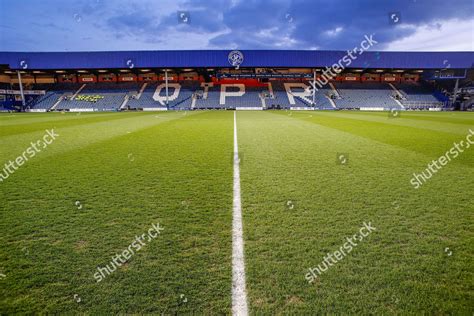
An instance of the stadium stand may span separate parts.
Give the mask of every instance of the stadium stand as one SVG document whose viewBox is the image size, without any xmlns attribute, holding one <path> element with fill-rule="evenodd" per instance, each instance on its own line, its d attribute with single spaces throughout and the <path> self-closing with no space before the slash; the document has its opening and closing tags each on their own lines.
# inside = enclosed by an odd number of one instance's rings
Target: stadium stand
<svg viewBox="0 0 474 316">
<path fill-rule="evenodd" d="M 288 96 L 286 88 L 285 90 L 284 82 L 280 81 L 272 81 L 271 84 L 273 91 L 273 100 L 269 100 L 266 104 L 271 103 L 272 105 L 276 105 L 284 109 L 288 109 L 292 106 L 296 106 L 296 101 L 295 104 L 290 104 L 290 102 Z M 304 91 L 304 89 L 300 88 L 300 92 Z M 299 105 L 302 106 L 307 106 L 305 105 Z M 293 90 L 294 91 L 298 89 Z"/>
<path fill-rule="evenodd" d="M 59 101 L 60 98 L 64 95 L 65 91 L 47 91 L 45 95 L 41 96 L 30 103 L 27 103 L 27 107 L 31 109 L 40 109 L 49 110 L 55 103 Z"/>
<path fill-rule="evenodd" d="M 194 92 L 199 86 L 199 82 L 195 81 L 184 81 L 180 83 L 170 83 L 168 91 L 168 105 L 166 105 L 166 96 L 165 83 L 161 80 L 160 82 L 148 83 L 144 91 L 140 94 L 139 91 L 130 95 L 127 105 L 130 109 L 158 108 L 167 109 L 190 109 L 192 96 Z M 159 92 L 156 96 L 157 88 L 159 88 Z"/>
<path fill-rule="evenodd" d="M 221 105 L 219 104 L 220 100 L 220 87 L 211 85 L 212 86 L 202 87 L 202 91 L 203 91 L 202 97 L 196 97 L 195 102 L 194 108 L 197 109 L 216 109 L 225 108 L 225 105 Z"/>
<path fill-rule="evenodd" d="M 166 104 L 166 93 L 164 81 L 111 83 L 64 83 L 35 85 L 28 88 L 46 91 L 44 95 L 28 95 L 26 102 L 27 109 L 36 110 L 73 110 L 114 111 L 126 109 L 137 110 L 154 110 L 225 109 L 246 108 L 250 109 L 271 108 L 306 108 L 310 107 L 323 110 L 373 108 L 380 108 L 389 109 L 393 108 L 424 109 L 443 106 L 448 98 L 428 84 L 410 83 L 391 84 L 376 82 L 335 82 L 316 90 L 315 97 L 315 104 L 313 105 L 312 88 L 308 81 L 282 80 L 274 80 L 267 86 L 263 85 L 259 87 L 236 84 L 203 83 L 191 80 L 186 80 L 179 82 L 170 82 L 168 92 L 168 104 Z M 4 101 L 3 109 L 10 109 Z M 4 96 L 10 99 L 14 96 Z"/>
<path fill-rule="evenodd" d="M 32 89 L 37 90 L 44 90 L 46 91 L 45 95 L 39 97 L 26 103 L 27 108 L 35 110 L 40 109 L 44 110 L 48 110 L 52 108 L 55 104 L 59 102 L 68 95 L 72 95 L 81 85 L 80 84 L 66 83 L 59 83 L 57 84 L 38 84 L 33 86 Z"/>
<path fill-rule="evenodd" d="M 392 97 L 393 91 L 388 84 L 380 83 L 350 83 L 347 82 L 343 83 L 336 83 L 335 86 L 340 94 L 340 98 L 334 100 L 338 108 L 345 109 L 376 108 L 395 108 L 400 109 L 401 105 Z"/>
<path fill-rule="evenodd" d="M 158 85 L 159 85 L 158 81 L 153 83 L 147 83 L 147 85 L 141 94 L 140 94 L 138 90 L 131 94 L 127 103 L 127 107 L 130 109 L 156 108 L 163 107 L 161 108 L 166 108 L 165 104 L 161 104 L 153 99 L 153 96 Z M 171 88 L 170 91 L 171 94 Z"/>
<path fill-rule="evenodd" d="M 226 85 L 221 87 L 220 96 L 219 102 L 225 102 L 224 106 L 227 108 L 233 108 L 231 109 L 240 108 L 262 108 L 262 103 L 261 94 L 265 88 L 257 87 L 249 87 L 244 85 L 238 86 Z M 240 96 L 226 96 L 222 94 L 223 87 L 225 87 L 226 91 L 225 94 L 238 93 L 236 94 L 244 93 Z"/>
<path fill-rule="evenodd" d="M 400 101 L 404 106 L 409 108 L 418 109 L 433 107 L 443 107 L 448 99 L 445 95 L 440 92 L 435 90 L 429 86 L 417 83 L 404 83 L 402 84 L 396 84 L 397 89 L 400 91 L 403 97 Z"/>
<path fill-rule="evenodd" d="M 83 109 L 88 109 L 102 111 L 115 111 L 119 109 L 123 103 L 130 89 L 136 89 L 138 85 L 131 83 L 94 83 L 90 84 L 86 84 L 82 90 L 78 93 L 77 90 L 74 95 L 63 95 L 62 99 L 55 109 L 58 110 Z"/>
<path fill-rule="evenodd" d="M 76 109 L 94 109 L 103 111 L 107 111 L 118 110 L 118 109 L 124 100 L 126 93 L 101 92 L 100 94 L 92 93 L 84 93 L 72 98 L 67 98 L 60 102 L 60 103 L 56 108 L 57 110 Z"/>
<path fill-rule="evenodd" d="M 324 69 L 346 54 L 346 51 L 250 50 L 239 51 L 240 55 L 245 56 L 245 65 L 241 70 L 228 58 L 232 50 L 160 51 L 145 51 L 73 52 L 0 52 L 0 107 L 19 111 L 74 110 L 159 110 L 240 108 L 245 109 L 277 108 L 320 109 L 372 109 L 381 110 L 391 108 L 436 110 L 441 109 L 459 109 L 470 106 L 469 97 L 457 91 L 474 79 L 473 65 L 474 52 L 368 52 L 350 64 L 351 69 L 345 70 L 313 94 L 309 83 L 315 76 L 323 79 Z M 168 101 L 162 85 L 166 76 L 170 83 Z M 222 84 L 246 84 L 243 89 L 239 86 L 227 86 L 224 95 L 221 91 Z M 27 93 L 20 97 L 19 82 Z M 443 68 L 448 60 L 450 69 Z M 203 82 L 213 83 L 203 87 Z"/>
<path fill-rule="evenodd" d="M 312 107 L 312 89 L 309 83 L 302 83 L 291 81 L 274 81 L 271 83 L 274 94 L 274 99 L 268 100 L 267 104 L 277 105 L 285 109 L 293 107 Z M 315 108 L 322 109 L 334 109 L 329 98 L 330 89 L 327 85 L 322 88 L 316 90 L 315 97 Z M 292 83 L 291 88 L 287 85 L 285 88 L 285 83 Z M 305 97 L 301 97 L 293 93 L 306 95 Z M 294 99 L 293 103 L 291 99 Z"/>
<path fill-rule="evenodd" d="M 186 81 L 180 82 L 181 88 L 179 96 L 174 100 L 169 103 L 170 109 L 182 110 L 186 110 L 191 109 L 192 103 L 192 99 L 194 92 L 200 88 L 200 82 L 187 80 Z M 165 92 L 163 89 L 163 97 Z"/>
</svg>

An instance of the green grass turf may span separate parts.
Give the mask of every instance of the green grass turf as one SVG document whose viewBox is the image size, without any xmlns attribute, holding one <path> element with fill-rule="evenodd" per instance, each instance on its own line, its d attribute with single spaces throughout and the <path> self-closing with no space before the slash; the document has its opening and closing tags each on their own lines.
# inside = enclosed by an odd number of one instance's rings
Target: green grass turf
<svg viewBox="0 0 474 316">
<path fill-rule="evenodd" d="M 45 128 L 56 127 L 59 138 L 1 184 L 1 257 L 0 272 L 7 276 L 0 281 L 0 314 L 37 312 L 48 313 L 170 313 L 196 310 L 211 313 L 225 313 L 230 305 L 231 261 L 231 234 L 232 166 L 230 161 L 233 127 L 230 113 L 202 113 L 114 114 L 50 115 L 1 117 L 2 127 L 11 132 L 0 139 L 2 162 L 20 155 L 27 142 L 41 138 Z M 114 254 L 122 252 L 131 242 L 158 221 L 165 229 L 160 236 L 150 242 L 130 259 L 128 263 L 98 284 L 93 277 L 97 266 L 106 266 Z M 76 201 L 80 201 L 83 209 L 77 210 Z"/>
<path fill-rule="evenodd" d="M 0 185 L 0 272 L 6 276 L 0 279 L 0 314 L 23 313 L 186 313 L 229 314 L 231 302 L 231 266 L 233 112 L 208 112 L 61 114 L 0 114 L 0 163 L 15 159 L 33 141 L 42 138 L 45 129 L 55 128 L 60 138 L 29 161 Z M 453 142 L 463 140 L 474 123 L 474 113 L 402 113 L 400 118 L 389 118 L 387 113 L 357 112 L 266 112 L 237 112 L 241 167 L 242 197 L 248 300 L 251 314 L 312 314 L 316 313 L 411 314 L 470 314 L 474 311 L 473 212 L 474 156 L 472 147 L 447 165 L 417 191 L 409 183 L 413 172 L 420 173 L 430 161 L 437 158 L 451 148 Z M 311 286 L 305 279 L 306 270 L 321 263 L 324 255 L 341 247 L 345 238 L 356 233 L 365 220 L 378 228 L 342 260 L 325 272 Z M 128 263 L 98 284 L 93 277 L 96 267 L 108 264 L 114 254 L 123 251 L 138 234 L 144 233 L 157 221 L 166 229 L 130 259 Z M 336 153 L 347 153 L 350 161 L 345 165 L 336 164 Z M 75 202 L 80 201 L 82 209 L 77 209 Z"/>
<path fill-rule="evenodd" d="M 474 157 L 472 148 L 436 174 L 430 181 L 418 190 L 412 188 L 409 182 L 412 172 L 421 172 L 431 160 L 436 158 L 466 136 L 469 127 L 474 128 L 474 115 L 461 113 L 403 113 L 401 118 L 389 119 L 387 113 L 329 112 L 282 112 L 238 113 L 239 141 L 244 158 L 241 173 L 246 254 L 247 280 L 251 312 L 256 313 L 297 313 L 306 314 L 337 313 L 387 314 L 440 313 L 469 314 L 473 312 L 473 201 L 472 197 Z M 365 220 L 378 228 L 344 258 L 323 274 L 311 285 L 304 279 L 308 268 L 318 266 L 328 252 L 333 252 L 344 244 L 344 239 L 356 233 Z M 349 164 L 336 165 L 337 152 L 348 154 Z"/>
</svg>

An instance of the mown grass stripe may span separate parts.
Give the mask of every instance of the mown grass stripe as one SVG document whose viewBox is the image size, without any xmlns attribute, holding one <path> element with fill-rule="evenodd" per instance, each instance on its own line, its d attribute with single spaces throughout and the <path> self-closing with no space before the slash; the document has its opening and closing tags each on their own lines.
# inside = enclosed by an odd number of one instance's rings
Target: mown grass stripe
<svg viewBox="0 0 474 316">
<path fill-rule="evenodd" d="M 369 140 L 397 147 L 413 152 L 424 155 L 429 160 L 436 158 L 443 154 L 452 147 L 454 142 L 458 142 L 464 139 L 470 130 L 465 126 L 465 134 L 455 134 L 439 131 L 435 131 L 409 126 L 400 126 L 379 122 L 361 121 L 357 119 L 325 115 L 319 115 L 319 113 L 310 113 L 306 112 L 306 116 L 301 113 L 292 113 L 291 118 L 311 123 L 350 134 L 365 138 Z M 472 156 L 468 155 L 462 155 L 451 163 L 456 164 L 463 164 L 469 167 L 472 163 Z M 272 114 L 285 117 L 291 117 L 278 112 L 272 112 Z"/>
<path fill-rule="evenodd" d="M 295 120 L 298 114 L 282 115 L 269 112 L 256 113 L 239 113 L 239 151 L 245 154 L 245 164 L 241 166 L 241 184 L 244 195 L 245 246 L 249 309 L 250 314 L 307 314 L 342 313 L 363 314 L 368 312 L 409 314 L 421 310 L 429 313 L 444 312 L 461 313 L 470 310 L 468 272 L 459 274 L 471 265 L 468 242 L 470 200 L 460 188 L 468 186 L 472 177 L 472 170 L 454 162 L 447 166 L 419 190 L 412 189 L 408 181 L 411 173 L 420 171 L 427 163 L 425 154 L 403 149 L 404 142 L 418 141 L 422 145 L 424 137 L 404 129 L 389 129 L 403 146 L 396 146 L 305 120 Z M 321 277 L 316 284 L 310 286 L 304 278 L 307 268 L 319 264 L 327 253 L 342 245 L 345 239 L 366 220 L 372 220 L 379 231 Z M 337 152 L 348 153 L 349 162 L 345 165 L 337 164 L 336 157 Z M 438 151 L 444 150 L 443 139 L 451 135 L 443 134 L 438 139 L 438 143 L 429 143 Z M 368 126 L 372 133 L 378 133 L 381 128 L 377 126 Z M 445 251 L 446 247 L 457 252 L 449 257 Z M 367 124 L 355 121 L 363 129 Z"/>
</svg>

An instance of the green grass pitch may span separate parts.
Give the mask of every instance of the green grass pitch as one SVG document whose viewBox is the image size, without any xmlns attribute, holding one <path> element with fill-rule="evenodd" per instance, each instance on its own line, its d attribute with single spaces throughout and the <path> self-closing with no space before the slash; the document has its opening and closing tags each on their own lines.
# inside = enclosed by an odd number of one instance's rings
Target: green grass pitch
<svg viewBox="0 0 474 316">
<path fill-rule="evenodd" d="M 112 313 L 169 314 L 230 314 L 232 281 L 233 111 L 197 111 L 193 112 L 126 113 L 90 113 L 0 114 L 0 165 L 21 156 L 31 143 L 42 138 L 46 130 L 53 129 L 60 136 L 0 183 L 0 314 L 108 314 Z M 474 310 L 474 198 L 474 147 L 465 149 L 417 190 L 410 183 L 413 173 L 421 173 L 431 161 L 441 156 L 474 129 L 474 113 L 444 112 L 404 112 L 392 119 L 387 112 L 242 111 L 237 114 L 247 293 L 250 314 L 472 314 Z M 94 277 L 97 267 L 107 265 L 114 255 L 126 249 L 136 236 L 147 232 L 153 223 L 159 223 L 165 230 L 99 283 Z M 363 222 L 371 222 L 376 229 L 343 258 L 330 267 L 310 284 L 305 277 L 309 269 L 321 263 L 325 255 L 338 249 L 363 226 Z"/>
</svg>

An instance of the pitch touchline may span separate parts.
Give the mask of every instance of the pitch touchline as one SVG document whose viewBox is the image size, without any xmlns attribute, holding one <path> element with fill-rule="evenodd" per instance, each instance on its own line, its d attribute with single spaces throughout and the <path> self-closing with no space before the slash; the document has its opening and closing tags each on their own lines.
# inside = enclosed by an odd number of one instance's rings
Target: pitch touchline
<svg viewBox="0 0 474 316">
<path fill-rule="evenodd" d="M 233 216 L 232 239 L 232 315 L 248 315 L 245 274 L 244 253 L 242 215 L 241 202 L 240 179 L 240 164 L 238 150 L 236 115 L 234 110 L 234 142 L 233 165 Z"/>
</svg>

